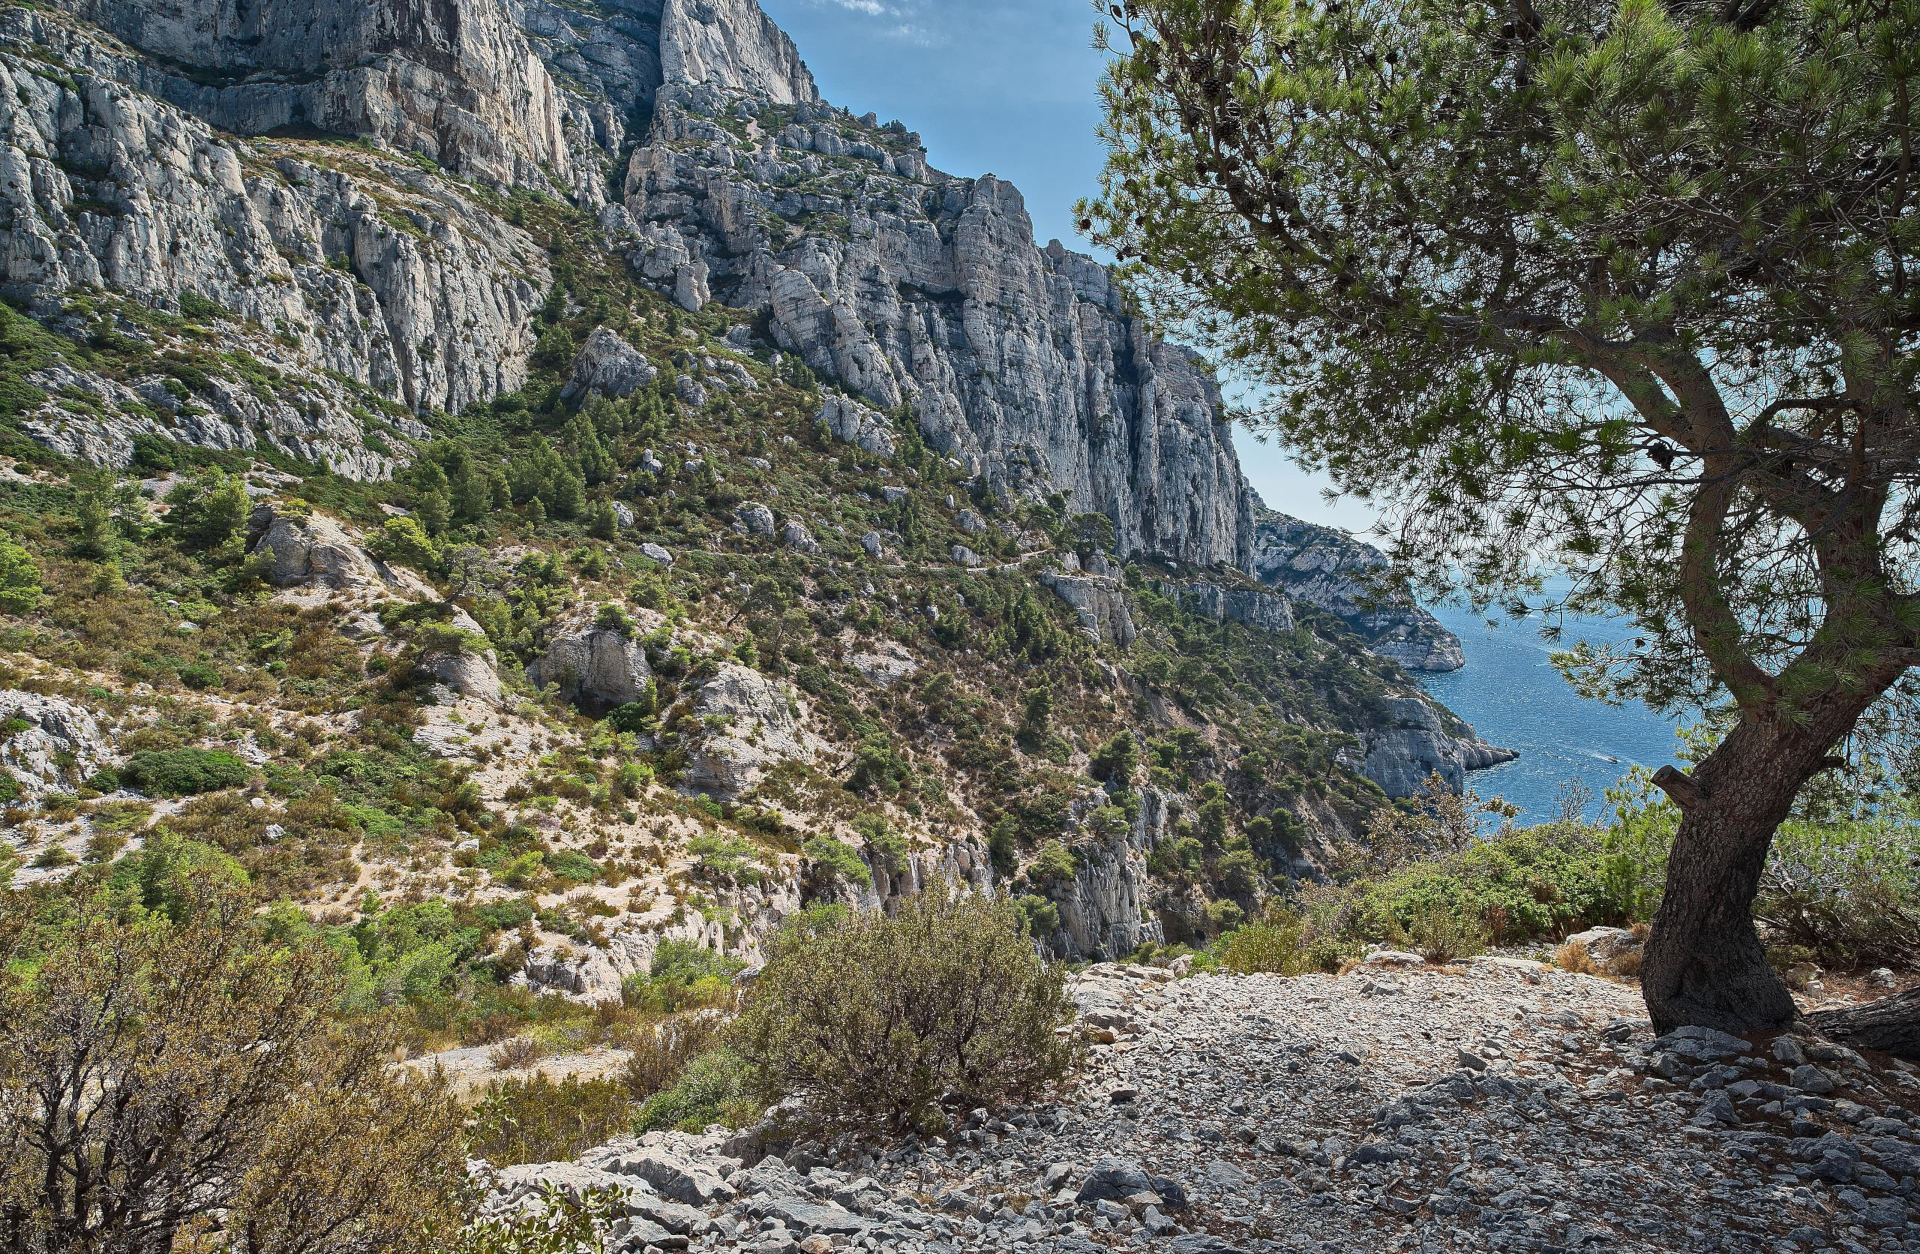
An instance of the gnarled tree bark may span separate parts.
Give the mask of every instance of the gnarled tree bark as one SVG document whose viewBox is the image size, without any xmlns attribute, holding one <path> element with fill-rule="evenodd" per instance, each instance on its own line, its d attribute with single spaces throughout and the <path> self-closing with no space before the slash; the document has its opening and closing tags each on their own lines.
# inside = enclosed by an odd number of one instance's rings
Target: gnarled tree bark
<svg viewBox="0 0 1920 1254">
<path fill-rule="evenodd" d="M 1855 1007 L 1813 1012 L 1807 1016 L 1808 1022 L 1823 1034 L 1838 1043 L 1857 1049 L 1873 1050 L 1920 1063 L 1920 988 Z"/>
</svg>

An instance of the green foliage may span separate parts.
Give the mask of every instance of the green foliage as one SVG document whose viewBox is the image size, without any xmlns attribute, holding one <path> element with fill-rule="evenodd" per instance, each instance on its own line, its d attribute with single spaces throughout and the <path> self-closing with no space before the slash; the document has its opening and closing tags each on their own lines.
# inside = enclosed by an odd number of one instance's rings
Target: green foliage
<svg viewBox="0 0 1920 1254">
<path fill-rule="evenodd" d="M 217 561 L 238 560 L 244 539 L 244 529 L 251 506 L 244 482 L 239 476 L 212 470 L 203 470 L 180 483 L 168 495 L 167 523 L 185 549 L 206 554 Z"/>
<path fill-rule="evenodd" d="M 855 849 L 843 842 L 827 836 L 820 836 L 807 840 L 801 851 L 823 874 L 863 888 L 872 886 L 871 870 Z"/>
<path fill-rule="evenodd" d="M 1524 590 L 1542 552 L 1580 572 L 1578 600 L 1625 606 L 1643 628 L 1636 649 L 1586 651 L 1569 659 L 1597 691 L 1630 688 L 1669 702 L 1706 697 L 1717 679 L 1748 705 L 1767 700 L 1746 660 L 1787 664 L 1824 623 L 1861 651 L 1891 643 L 1865 607 L 1885 604 L 1884 543 L 1905 549 L 1907 494 L 1869 485 L 1912 482 L 1910 455 L 1849 462 L 1849 448 L 1896 439 L 1888 415 L 1912 402 L 1915 369 L 1909 345 L 1869 354 L 1854 344 L 1895 342 L 1907 316 L 1903 276 L 1920 241 L 1902 215 L 1903 182 L 1887 175 L 1886 137 L 1904 132 L 1920 67 L 1903 53 L 1920 28 L 1920 7 L 1847 3 L 1777 6 L 1750 14 L 1647 2 L 1559 4 L 1515 20 L 1426 0 L 1331 7 L 1272 6 L 1249 0 L 1147 0 L 1133 7 L 1105 95 L 1111 156 L 1101 199 L 1084 210 L 1097 240 L 1143 262 L 1128 275 L 1146 307 L 1202 331 L 1226 357 L 1248 361 L 1279 398 L 1265 417 L 1347 489 L 1405 506 L 1397 556 L 1432 583 L 1462 577 L 1483 591 Z M 1813 552 L 1821 514 L 1789 467 L 1833 466 L 1833 492 L 1877 497 L 1857 521 L 1873 538 L 1853 553 Z M 1690 518 L 1717 571 L 1711 598 L 1683 597 L 1682 531 Z M 1817 650 L 1776 697 L 1811 699 L 1815 683 L 1837 684 L 1844 651 Z M 1816 565 L 1840 563 L 1862 613 L 1829 615 Z M 1713 624 L 1689 615 L 1718 604 Z"/>
<path fill-rule="evenodd" d="M 732 836 L 704 833 L 688 841 L 688 850 L 697 858 L 700 872 L 710 878 L 719 878 L 739 884 L 758 884 L 765 878 L 765 870 L 761 850 L 750 842 Z"/>
<path fill-rule="evenodd" d="M 1138 761 L 1137 744 L 1131 729 L 1122 729 L 1106 742 L 1090 757 L 1089 773 L 1094 779 L 1126 786 L 1130 783 Z"/>
<path fill-rule="evenodd" d="M 750 1074 L 737 1055 L 724 1047 L 694 1058 L 676 1084 L 643 1102 L 635 1117 L 633 1130 L 637 1133 L 674 1129 L 698 1132 L 713 1124 L 741 1127 L 760 1112 L 753 1099 Z"/>
<path fill-rule="evenodd" d="M 619 1079 L 580 1079 L 569 1075 L 556 1082 L 542 1073 L 523 1079 L 513 1078 L 490 1085 L 470 1115 L 468 1153 L 497 1167 L 536 1162 L 566 1161 L 629 1132 L 635 1109 L 630 1088 Z"/>
<path fill-rule="evenodd" d="M 10 537 L 0 532 L 0 612 L 21 615 L 33 613 L 40 605 L 45 595 L 41 585 L 41 572 L 31 555 Z"/>
<path fill-rule="evenodd" d="M 118 773 L 120 782 L 154 796 L 173 797 L 193 795 L 242 786 L 254 775 L 255 767 L 226 750 L 182 749 L 146 750 L 135 753 Z"/>
<path fill-rule="evenodd" d="M 413 517 L 388 518 L 379 531 L 368 539 L 368 551 L 379 560 L 392 564 L 407 566 L 426 573 L 433 573 L 440 569 L 442 562 L 441 550 L 423 527 L 420 520 Z"/>
<path fill-rule="evenodd" d="M 748 1090 L 760 1106 L 797 1098 L 807 1125 L 869 1133 L 936 1128 L 944 1122 L 939 1100 L 949 1092 L 965 1105 L 993 1108 L 1039 1097 L 1064 1077 L 1072 1061 L 1071 1049 L 1054 1031 L 1071 1016 L 1061 972 L 1038 960 L 1019 912 L 1006 901 L 922 894 L 904 903 L 894 917 L 864 913 L 824 931 L 787 931 L 775 940 L 767 966 L 753 985 L 728 1041 L 746 1063 Z"/>
<path fill-rule="evenodd" d="M 634 973 L 622 981 L 622 999 L 627 1006 L 662 1013 L 672 1013 L 689 1009 L 730 1005 L 732 998 L 732 977 L 746 966 L 743 961 L 686 941 L 664 940 L 657 949 L 647 973 Z"/>
<path fill-rule="evenodd" d="M 1300 974 L 1310 969 L 1305 942 L 1305 929 L 1299 918 L 1281 915 L 1268 920 L 1245 925 L 1225 934 L 1213 950 L 1223 967 L 1238 974 L 1262 973 L 1289 976 Z"/>
</svg>

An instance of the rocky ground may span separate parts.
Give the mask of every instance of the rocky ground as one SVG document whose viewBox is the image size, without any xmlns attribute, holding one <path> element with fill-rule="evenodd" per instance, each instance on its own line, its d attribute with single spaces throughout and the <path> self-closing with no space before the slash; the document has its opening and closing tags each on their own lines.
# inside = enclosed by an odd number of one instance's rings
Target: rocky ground
<svg viewBox="0 0 1920 1254">
<path fill-rule="evenodd" d="M 1069 1099 L 995 1120 L 978 1113 L 953 1135 L 829 1165 L 804 1148 L 752 1164 L 746 1138 L 659 1134 L 598 1149 L 578 1163 L 514 1167 L 500 1174 L 495 1206 L 532 1205 L 543 1184 L 622 1191 L 611 1249 L 756 1251 L 1158 1251 L 1176 1254 L 1311 1250 L 1920 1251 L 1920 1069 L 1797 1036 L 1753 1042 L 1693 1029 L 1654 1040 L 1633 988 L 1501 957 L 1437 969 L 1382 956 L 1348 976 L 1173 978 L 1167 971 L 1103 965 L 1076 977 L 1076 1001 L 1101 1044 Z"/>
</svg>

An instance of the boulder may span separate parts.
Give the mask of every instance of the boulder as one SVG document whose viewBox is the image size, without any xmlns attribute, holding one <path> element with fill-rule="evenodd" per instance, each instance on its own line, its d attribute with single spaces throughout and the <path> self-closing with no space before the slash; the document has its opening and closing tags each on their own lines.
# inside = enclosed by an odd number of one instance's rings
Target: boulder
<svg viewBox="0 0 1920 1254">
<path fill-rule="evenodd" d="M 675 557 L 668 549 L 656 543 L 649 542 L 639 545 L 641 555 L 660 566 L 671 568 L 675 562 Z"/>
<path fill-rule="evenodd" d="M 776 522 L 773 512 L 765 504 L 750 502 L 740 506 L 736 515 L 749 534 L 769 538 L 775 534 Z"/>
<path fill-rule="evenodd" d="M 1171 1179 L 1150 1174 L 1138 1162 L 1116 1158 L 1104 1158 L 1095 1163 L 1082 1183 L 1075 1197 L 1076 1204 L 1087 1205 L 1103 1200 L 1125 1201 L 1143 1194 L 1157 1194 L 1159 1205 L 1166 1209 L 1181 1209 L 1188 1203 L 1184 1187 Z"/>
<path fill-rule="evenodd" d="M 894 457 L 896 447 L 890 425 L 884 415 L 857 401 L 837 393 L 826 393 L 818 419 L 826 424 L 833 437 L 842 443 L 849 444 L 883 459 Z"/>
<path fill-rule="evenodd" d="M 1129 647 L 1137 637 L 1137 629 L 1131 617 L 1123 585 L 1118 578 L 1046 572 L 1039 576 L 1039 582 L 1072 607 L 1085 633 L 1096 643 L 1111 643 L 1123 649 Z"/>
<path fill-rule="evenodd" d="M 110 739 L 91 712 L 67 698 L 19 691 L 0 690 L 0 766 L 12 776 L 26 796 L 71 790 L 116 759 Z"/>
<path fill-rule="evenodd" d="M 602 626 L 589 619 L 576 619 L 556 630 L 543 654 L 527 666 L 527 677 L 537 688 L 556 687 L 562 699 L 596 714 L 640 699 L 653 675 L 639 637 L 665 620 L 642 610 L 639 622 L 631 629 L 615 626 Z"/>
<path fill-rule="evenodd" d="M 1606 967 L 1626 955 L 1638 953 L 1643 945 L 1631 930 L 1613 927 L 1596 927 L 1568 936 L 1563 943 L 1568 946 L 1577 946 L 1583 949 L 1596 966 Z"/>
<path fill-rule="evenodd" d="M 438 649 L 420 655 L 416 667 L 448 691 L 441 698 L 444 703 L 450 696 L 465 697 L 496 706 L 502 704 L 502 690 L 491 650 L 466 649 Z"/>
<path fill-rule="evenodd" d="M 615 400 L 623 399 L 655 381 L 659 372 L 643 355 L 610 329 L 601 326 L 594 331 L 576 357 L 571 377 L 560 398 L 567 403 L 579 403 L 596 394 Z"/>
<path fill-rule="evenodd" d="M 616 1175 L 634 1177 L 644 1181 L 666 1198 L 691 1206 L 704 1206 L 733 1199 L 738 1193 L 719 1173 L 713 1160 L 696 1157 L 662 1146 L 641 1148 L 614 1158 L 607 1163 L 607 1169 Z"/>
<path fill-rule="evenodd" d="M 790 520 L 785 524 L 782 535 L 782 542 L 789 550 L 814 556 L 820 552 L 820 546 L 806 527 L 798 521 Z"/>
<path fill-rule="evenodd" d="M 378 561 L 368 551 L 358 533 L 321 514 L 298 515 L 279 511 L 265 503 L 254 510 L 249 522 L 252 554 L 265 558 L 264 580 L 279 588 L 313 586 L 339 592 L 382 591 L 414 599 L 432 595 L 432 589 L 418 576 Z"/>
<path fill-rule="evenodd" d="M 728 662 L 696 692 L 687 725 L 691 741 L 687 780 L 696 790 L 726 799 L 737 799 L 782 761 L 814 762 L 822 748 L 819 741 L 805 729 L 798 695 L 791 687 L 745 667 Z"/>
</svg>

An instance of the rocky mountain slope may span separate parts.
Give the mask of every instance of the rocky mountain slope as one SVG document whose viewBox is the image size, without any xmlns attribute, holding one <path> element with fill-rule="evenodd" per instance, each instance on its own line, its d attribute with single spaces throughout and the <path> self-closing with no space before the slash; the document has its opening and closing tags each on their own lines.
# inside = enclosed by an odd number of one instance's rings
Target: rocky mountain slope
<svg viewBox="0 0 1920 1254">
<path fill-rule="evenodd" d="M 438 900 L 459 903 L 445 942 L 452 966 L 585 997 L 605 997 L 670 938 L 751 956 L 765 930 L 809 900 L 877 906 L 936 882 L 1009 888 L 1056 954 L 1112 957 L 1223 927 L 1438 771 L 1456 785 L 1493 753 L 1382 657 L 1431 663 L 1417 616 L 1346 622 L 1347 555 L 1293 593 L 1256 580 L 1262 539 L 1209 372 L 1133 318 L 1103 268 L 1056 245 L 1037 249 L 1017 190 L 936 172 L 911 131 L 823 104 L 794 46 L 751 1 L 68 2 L 0 5 L 0 531 L 20 539 L 45 591 L 0 617 L 0 786 L 19 885 L 47 883 L 145 842 L 191 838 L 234 856 L 261 887 L 335 923 Z"/>
<path fill-rule="evenodd" d="M 613 1248 L 805 1252 L 851 1247 L 934 1252 L 1171 1250 L 1183 1254 L 1333 1250 L 1615 1249 L 1633 1251 L 1920 1250 L 1920 1076 L 1910 1064 L 1863 1056 L 1807 1035 L 1756 1042 L 1694 1028 L 1653 1039 L 1633 989 L 1507 957 L 1439 969 L 1390 951 L 1344 977 L 1207 976 L 1177 980 L 1164 968 L 1094 967 L 1075 979 L 1083 1019 L 1111 1038 L 1067 1100 L 993 1119 L 962 1118 L 951 1136 L 835 1155 L 816 1145 L 763 1144 L 754 1135 L 657 1133 L 597 1149 L 578 1162 L 524 1165 L 490 1173 L 494 1208 L 535 1205 L 542 1185 L 581 1197 L 599 1189 L 613 1198 Z"/>
</svg>

